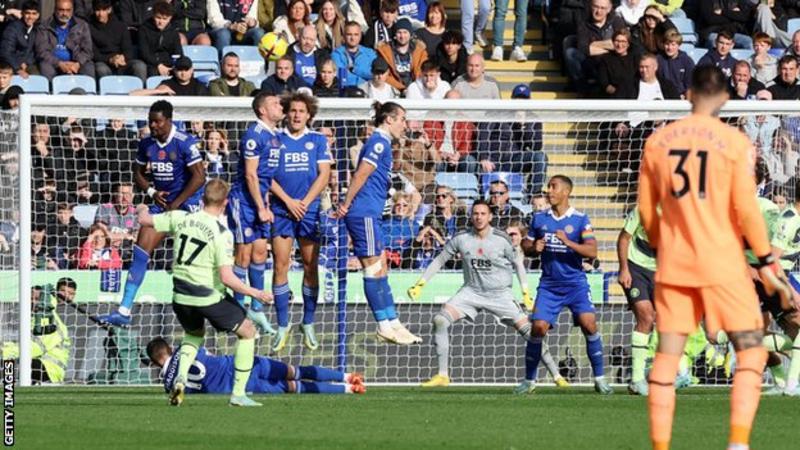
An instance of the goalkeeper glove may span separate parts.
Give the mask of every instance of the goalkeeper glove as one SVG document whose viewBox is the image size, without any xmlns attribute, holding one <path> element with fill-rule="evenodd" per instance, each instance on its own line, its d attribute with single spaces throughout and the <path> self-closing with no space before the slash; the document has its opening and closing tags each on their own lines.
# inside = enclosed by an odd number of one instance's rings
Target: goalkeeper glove
<svg viewBox="0 0 800 450">
<path fill-rule="evenodd" d="M 768 295 L 779 295 L 781 307 L 785 310 L 790 310 L 793 306 L 793 290 L 784 272 L 771 253 L 760 258 L 757 267 L 760 279 Z"/>
<path fill-rule="evenodd" d="M 524 289 L 522 294 L 523 302 L 525 307 L 527 311 L 533 311 L 534 305 L 533 299 L 532 298 L 528 289 Z"/>
<path fill-rule="evenodd" d="M 422 291 L 423 286 L 427 283 L 421 278 L 415 285 L 407 290 L 407 295 L 411 300 L 416 301 L 420 298 Z"/>
</svg>

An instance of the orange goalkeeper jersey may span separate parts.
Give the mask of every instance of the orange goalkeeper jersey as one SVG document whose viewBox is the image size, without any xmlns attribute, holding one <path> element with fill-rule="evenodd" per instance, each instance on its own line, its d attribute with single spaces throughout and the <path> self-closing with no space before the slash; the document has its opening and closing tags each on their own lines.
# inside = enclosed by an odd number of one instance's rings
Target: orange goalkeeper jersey
<svg viewBox="0 0 800 450">
<path fill-rule="evenodd" d="M 691 287 L 719 285 L 747 275 L 743 236 L 757 255 L 767 255 L 770 251 L 766 227 L 757 204 L 753 171 L 755 155 L 753 146 L 745 134 L 713 117 L 692 115 L 668 125 L 652 134 L 646 142 L 639 182 L 639 207 L 642 223 L 653 246 L 657 249 L 657 262 L 656 281 L 671 285 Z M 661 215 L 655 210 L 660 203 Z"/>
</svg>

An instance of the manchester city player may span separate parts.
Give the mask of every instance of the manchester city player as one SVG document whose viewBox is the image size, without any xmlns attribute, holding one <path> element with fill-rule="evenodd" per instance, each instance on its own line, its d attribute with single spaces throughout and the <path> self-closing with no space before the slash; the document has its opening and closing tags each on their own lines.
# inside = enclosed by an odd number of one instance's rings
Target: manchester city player
<svg viewBox="0 0 800 450">
<path fill-rule="evenodd" d="M 542 351 L 542 341 L 548 330 L 555 325 L 562 308 L 569 307 L 576 325 L 580 326 L 586 339 L 587 351 L 595 380 L 595 390 L 602 394 L 612 394 L 613 390 L 604 377 L 604 368 L 602 340 L 597 328 L 595 312 L 586 275 L 582 269 L 582 258 L 595 258 L 597 254 L 597 245 L 589 218 L 568 205 L 573 186 L 572 182 L 567 176 L 557 175 L 549 179 L 547 196 L 552 207 L 548 210 L 536 213 L 532 219 L 527 238 L 522 243 L 523 251 L 528 255 L 541 255 L 542 271 L 534 312 L 530 317 L 533 324 L 532 335 L 526 346 L 526 378 L 514 391 L 518 393 L 530 393 L 535 389 L 535 378 Z"/>
<path fill-rule="evenodd" d="M 353 176 L 345 198 L 337 212 L 338 217 L 344 218 L 347 229 L 354 245 L 355 253 L 364 268 L 364 290 L 367 301 L 378 324 L 377 336 L 387 342 L 405 345 L 422 342 L 420 338 L 412 334 L 398 319 L 383 257 L 383 242 L 381 218 L 389 187 L 390 174 L 392 166 L 392 139 L 400 139 L 406 132 L 406 112 L 401 106 L 393 102 L 381 103 L 375 102 L 373 106 L 375 117 L 374 123 L 376 128 L 361 150 L 356 171 Z"/>
<path fill-rule="evenodd" d="M 151 135 L 143 139 L 139 142 L 134 170 L 134 181 L 138 188 L 146 192 L 153 202 L 149 209 L 152 214 L 175 210 L 195 212 L 200 210 L 206 174 L 199 149 L 197 139 L 190 135 L 177 130 L 172 121 L 173 113 L 173 106 L 165 100 L 159 100 L 149 108 L 148 123 Z M 136 295 L 145 275 L 151 254 L 164 238 L 166 234 L 158 232 L 151 226 L 141 226 L 138 236 L 137 243 L 133 248 L 133 256 L 124 289 L 121 304 L 114 313 L 97 317 L 100 322 L 119 326 L 128 326 L 131 322 L 131 311 Z M 151 187 L 147 172 L 148 167 L 154 183 Z"/>
<path fill-rule="evenodd" d="M 330 176 L 332 160 L 325 135 L 307 129 L 319 109 L 315 98 L 303 93 L 294 93 L 281 99 L 281 103 L 286 119 L 286 128 L 280 135 L 279 163 L 275 171 L 271 189 L 274 201 L 272 207 L 274 216 L 272 247 L 275 269 L 273 275 L 273 291 L 279 328 L 271 349 L 275 352 L 282 350 L 286 344 L 289 334 L 289 310 L 290 292 L 288 284 L 288 274 L 294 242 L 298 240 L 304 268 L 304 274 L 302 291 L 304 308 L 302 328 L 306 347 L 314 351 L 319 345 L 314 332 L 314 319 L 319 289 L 318 272 L 320 205 L 320 194 L 326 187 Z"/>
<path fill-rule="evenodd" d="M 263 291 L 265 266 L 267 255 L 267 239 L 271 238 L 270 225 L 273 220 L 273 213 L 269 210 L 268 195 L 274 172 L 278 165 L 280 150 L 279 132 L 276 126 L 284 116 L 279 97 L 260 92 L 253 101 L 252 107 L 257 119 L 249 125 L 241 140 L 240 146 L 241 152 L 237 175 L 232 185 L 227 210 L 229 227 L 233 233 L 235 245 L 235 261 L 234 272 L 243 283 L 249 279 L 250 286 Z M 251 302 L 247 315 L 263 332 L 269 335 L 275 334 L 264 313 L 260 302 Z M 235 293 L 235 299 L 244 305 L 244 296 Z"/>
</svg>

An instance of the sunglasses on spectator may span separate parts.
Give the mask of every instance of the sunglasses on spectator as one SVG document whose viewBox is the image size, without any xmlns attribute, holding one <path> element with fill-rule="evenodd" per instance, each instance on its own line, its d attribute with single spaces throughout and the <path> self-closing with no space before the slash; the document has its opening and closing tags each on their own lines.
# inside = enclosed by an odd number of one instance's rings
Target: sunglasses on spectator
<svg viewBox="0 0 800 450">
<path fill-rule="evenodd" d="M 490 191 L 489 195 L 490 194 L 492 196 L 499 196 L 503 195 L 507 193 L 507 191 Z"/>
</svg>

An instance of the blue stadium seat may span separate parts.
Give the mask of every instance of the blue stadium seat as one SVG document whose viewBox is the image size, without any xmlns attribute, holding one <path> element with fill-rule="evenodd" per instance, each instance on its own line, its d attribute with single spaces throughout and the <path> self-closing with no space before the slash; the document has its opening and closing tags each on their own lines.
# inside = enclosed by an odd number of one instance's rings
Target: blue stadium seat
<svg viewBox="0 0 800 450">
<path fill-rule="evenodd" d="M 684 43 L 680 45 L 680 50 L 686 52 L 687 54 L 692 50 L 695 48 L 694 44 L 688 43 Z"/>
<path fill-rule="evenodd" d="M 730 53 L 732 57 L 738 60 L 748 60 L 749 62 L 750 57 L 754 54 L 754 50 L 748 49 L 731 49 Z"/>
<path fill-rule="evenodd" d="M 702 57 L 708 52 L 708 49 L 702 48 L 696 48 L 691 51 L 686 53 L 688 53 L 688 54 L 696 64 L 697 64 Z"/>
<path fill-rule="evenodd" d="M 240 60 L 240 76 L 246 78 L 252 76 L 256 76 L 266 73 L 264 59 L 259 52 L 257 46 L 227 46 L 223 48 L 223 55 L 232 52 L 239 56 Z"/>
<path fill-rule="evenodd" d="M 779 59 L 784 55 L 785 51 L 785 49 L 779 48 L 771 48 L 768 52 L 768 54 L 778 59 Z"/>
<path fill-rule="evenodd" d="M 791 37 L 796 31 L 800 30 L 800 18 L 793 18 L 788 20 L 787 25 L 787 32 Z"/>
<path fill-rule="evenodd" d="M 147 89 L 155 89 L 162 81 L 167 79 L 171 77 L 161 76 L 152 76 L 148 78 L 147 79 L 145 84 L 146 88 Z"/>
<path fill-rule="evenodd" d="M 187 45 L 183 47 L 184 55 L 188 57 L 192 60 L 195 73 L 202 72 L 213 72 L 217 77 L 220 73 L 220 69 L 218 55 L 216 48 L 212 46 L 205 46 Z"/>
<path fill-rule="evenodd" d="M 218 78 L 218 76 L 214 74 L 210 73 L 199 73 L 201 74 L 196 74 L 195 77 L 198 81 L 207 87 L 208 87 L 210 82 L 214 79 Z"/>
<path fill-rule="evenodd" d="M 56 95 L 61 94 L 68 94 L 73 88 L 81 88 L 89 94 L 96 94 L 97 92 L 95 79 L 89 76 L 83 75 L 60 75 L 52 78 L 52 93 Z"/>
<path fill-rule="evenodd" d="M 456 196 L 461 199 L 475 199 L 479 197 L 478 182 L 477 178 L 472 173 L 446 173 L 442 172 L 436 174 L 435 181 L 437 185 L 442 185 L 451 188 Z"/>
<path fill-rule="evenodd" d="M 21 87 L 25 93 L 38 94 L 50 94 L 50 89 L 49 82 L 46 77 L 38 75 L 31 75 L 26 79 L 16 75 L 12 77 L 11 84 Z"/>
<path fill-rule="evenodd" d="M 505 172 L 492 172 L 494 173 L 483 174 L 481 177 L 481 185 L 484 196 L 487 200 L 489 196 L 490 184 L 495 181 L 498 180 L 504 181 L 508 185 L 510 198 L 514 200 L 522 199 L 525 185 L 524 177 L 521 173 Z"/>
<path fill-rule="evenodd" d="M 105 76 L 100 79 L 100 95 L 128 95 L 132 90 L 143 89 L 143 82 L 138 77 L 132 76 Z"/>
<path fill-rule="evenodd" d="M 694 23 L 691 19 L 685 18 L 679 18 L 671 17 L 670 20 L 676 27 L 682 36 L 684 43 L 689 43 L 696 44 L 698 41 L 698 36 L 696 33 Z"/>
</svg>

